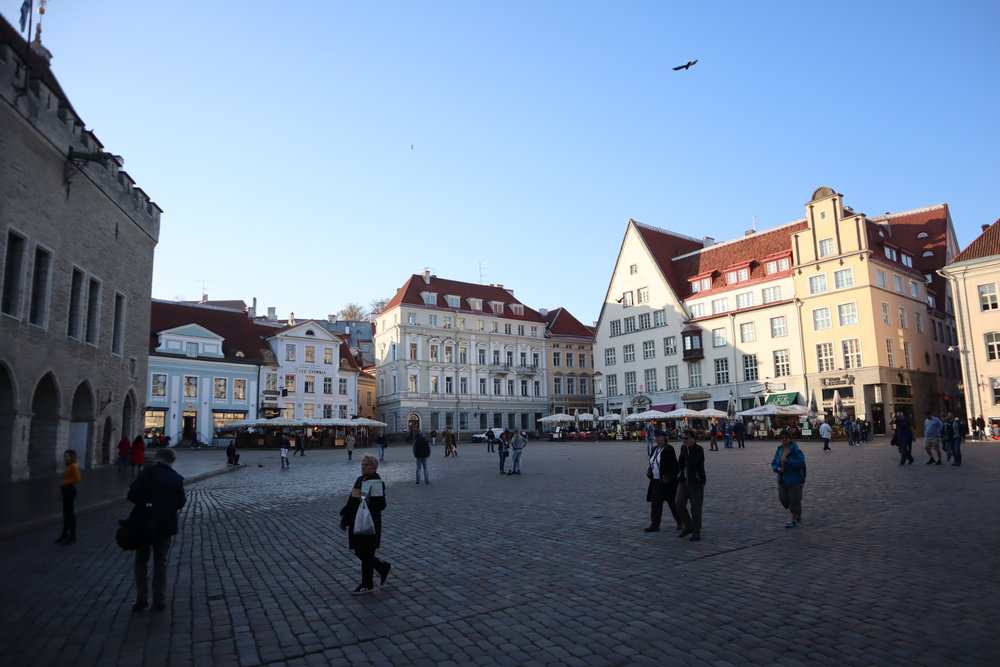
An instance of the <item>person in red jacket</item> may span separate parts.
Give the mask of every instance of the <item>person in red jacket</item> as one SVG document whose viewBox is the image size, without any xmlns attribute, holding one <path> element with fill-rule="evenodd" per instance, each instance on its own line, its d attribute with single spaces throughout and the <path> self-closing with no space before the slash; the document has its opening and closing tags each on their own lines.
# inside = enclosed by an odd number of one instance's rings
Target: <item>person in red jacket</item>
<svg viewBox="0 0 1000 667">
<path fill-rule="evenodd" d="M 118 456 L 118 471 L 121 473 L 128 471 L 130 448 L 131 450 L 131 444 L 129 440 L 123 437 L 119 442 L 117 446 Z"/>
<path fill-rule="evenodd" d="M 145 444 L 141 435 L 136 437 L 131 446 L 130 453 L 130 458 L 132 475 L 133 479 L 143 467 L 145 462 Z"/>
</svg>

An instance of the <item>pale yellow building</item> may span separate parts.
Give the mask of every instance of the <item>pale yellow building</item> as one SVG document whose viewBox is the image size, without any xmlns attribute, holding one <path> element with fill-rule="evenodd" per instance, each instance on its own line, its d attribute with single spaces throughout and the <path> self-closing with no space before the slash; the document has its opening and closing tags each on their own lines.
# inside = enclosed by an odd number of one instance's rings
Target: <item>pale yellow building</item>
<svg viewBox="0 0 1000 667">
<path fill-rule="evenodd" d="M 1000 286 L 1000 219 L 992 225 L 984 225 L 982 234 L 939 272 L 949 280 L 954 294 L 958 326 L 958 345 L 954 346 L 962 357 L 963 376 L 962 387 L 968 406 L 968 417 L 982 416 L 987 423 L 1000 423 L 1000 302 L 997 297 Z"/>
<path fill-rule="evenodd" d="M 540 310 L 539 314 L 546 318 L 546 327 L 545 331 L 546 345 L 548 393 L 550 400 L 550 413 L 583 414 L 592 412 L 594 407 L 594 386 L 593 329 L 583 324 L 563 307 L 552 310 Z"/>
</svg>

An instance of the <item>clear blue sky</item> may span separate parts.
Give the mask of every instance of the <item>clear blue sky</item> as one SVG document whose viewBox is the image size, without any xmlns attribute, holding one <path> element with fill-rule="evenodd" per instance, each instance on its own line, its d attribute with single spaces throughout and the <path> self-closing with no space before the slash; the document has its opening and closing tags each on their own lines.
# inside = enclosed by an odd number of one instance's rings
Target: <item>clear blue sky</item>
<svg viewBox="0 0 1000 667">
<path fill-rule="evenodd" d="M 872 215 L 948 202 L 962 247 L 1000 216 L 1000 38 L 1000 2 L 518 2 L 325 2 L 50 0 L 42 40 L 54 54 L 53 68 L 79 114 L 110 151 L 125 156 L 126 169 L 164 211 L 154 273 L 153 297 L 197 299 L 204 279 L 211 299 L 245 299 L 287 315 L 323 317 L 347 304 L 391 296 L 409 275 L 428 267 L 441 277 L 478 282 L 483 261 L 486 282 L 503 283 L 532 308 L 565 306 L 585 323 L 597 318 L 628 218 L 689 234 L 722 240 L 741 235 L 756 215 L 758 230 L 799 219 L 812 190 L 825 184 L 844 194 L 846 204 Z M 14 24 L 22 0 L 0 0 L 0 12 Z M 669 69 L 696 57 L 700 62 L 688 72 Z"/>
</svg>

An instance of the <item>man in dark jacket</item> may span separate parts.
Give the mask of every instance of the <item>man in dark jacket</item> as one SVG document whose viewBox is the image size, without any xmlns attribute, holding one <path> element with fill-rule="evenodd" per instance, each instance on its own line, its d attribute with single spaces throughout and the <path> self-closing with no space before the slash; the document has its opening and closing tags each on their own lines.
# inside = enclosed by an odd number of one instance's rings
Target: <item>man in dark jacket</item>
<svg viewBox="0 0 1000 667">
<path fill-rule="evenodd" d="M 659 532 L 664 501 L 667 502 L 678 529 L 683 528 L 675 504 L 675 499 L 678 483 L 678 462 L 673 448 L 667 441 L 667 432 L 658 429 L 653 431 L 654 445 L 649 460 L 647 475 L 649 482 L 646 499 L 651 504 L 650 525 L 643 531 L 648 532 Z"/>
<path fill-rule="evenodd" d="M 678 537 L 690 536 L 690 541 L 699 541 L 702 522 L 702 509 L 704 497 L 704 487 L 707 480 L 704 465 L 704 450 L 696 443 L 693 431 L 685 431 L 684 441 L 678 462 L 678 485 L 676 499 L 677 510 L 684 527 Z M 690 503 L 690 514 L 688 510 L 688 503 Z"/>
<path fill-rule="evenodd" d="M 413 448 L 413 453 L 416 459 L 416 483 L 420 484 L 420 472 L 423 468 L 424 480 L 425 484 L 429 484 L 427 468 L 427 460 L 430 455 L 430 446 L 428 441 L 425 436 L 423 431 L 419 431 L 414 439 Z"/>
<path fill-rule="evenodd" d="M 148 606 L 147 566 L 151 549 L 153 554 L 153 609 L 159 611 L 166 609 L 165 589 L 166 585 L 166 560 L 172 537 L 178 530 L 177 514 L 186 501 L 182 477 L 171 467 L 176 458 L 174 450 L 162 447 L 155 452 L 155 466 L 144 468 L 130 486 L 127 497 L 135 506 L 133 513 L 141 515 L 149 526 L 151 542 L 136 549 L 135 572 L 137 600 L 133 607 L 133 611 L 141 611 Z"/>
</svg>

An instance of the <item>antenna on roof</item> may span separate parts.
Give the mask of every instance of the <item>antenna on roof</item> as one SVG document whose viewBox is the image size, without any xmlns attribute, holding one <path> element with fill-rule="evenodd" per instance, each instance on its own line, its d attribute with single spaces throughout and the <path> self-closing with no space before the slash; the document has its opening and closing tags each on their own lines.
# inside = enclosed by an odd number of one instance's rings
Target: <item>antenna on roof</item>
<svg viewBox="0 0 1000 667">
<path fill-rule="evenodd" d="M 752 230 L 756 231 L 756 216 L 752 216 Z"/>
<path fill-rule="evenodd" d="M 480 284 L 484 284 L 484 268 L 488 262 L 485 261 L 479 261 L 479 276 Z"/>
</svg>

